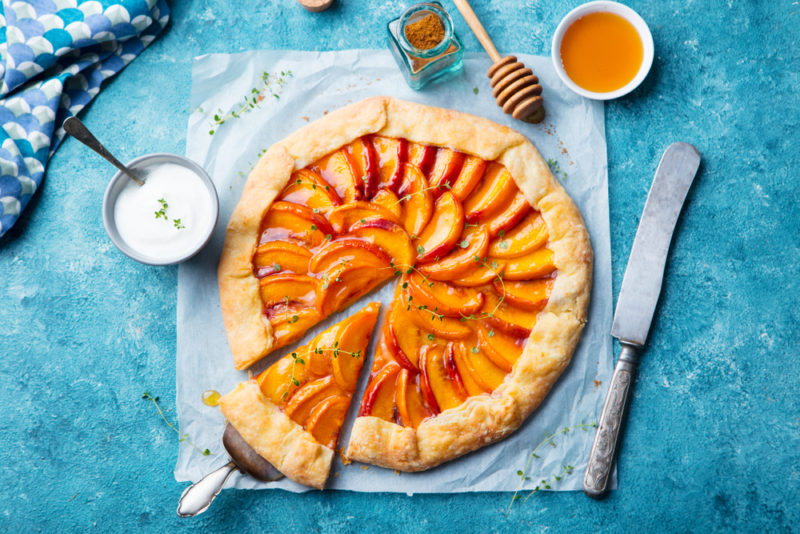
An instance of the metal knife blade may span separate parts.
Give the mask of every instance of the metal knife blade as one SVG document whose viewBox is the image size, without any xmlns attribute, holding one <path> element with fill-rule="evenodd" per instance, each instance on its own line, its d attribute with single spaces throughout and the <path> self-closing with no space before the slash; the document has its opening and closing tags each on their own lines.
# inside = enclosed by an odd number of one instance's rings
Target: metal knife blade
<svg viewBox="0 0 800 534">
<path fill-rule="evenodd" d="M 674 143 L 666 149 L 658 166 L 636 234 L 623 280 L 612 326 L 611 334 L 620 340 L 621 348 L 600 418 L 584 476 L 584 492 L 592 498 L 602 498 L 606 493 L 622 425 L 638 365 L 637 349 L 644 346 L 661 289 L 667 254 L 677 219 L 689 188 L 699 167 L 700 155 L 694 146 L 684 143 Z"/>
<path fill-rule="evenodd" d="M 686 143 L 674 143 L 666 149 L 657 168 L 645 205 L 635 237 L 619 294 L 611 331 L 611 335 L 626 343 L 641 347 L 646 340 L 662 285 L 664 270 L 672 235 L 685 198 L 700 164 L 700 154 L 694 146 Z"/>
</svg>

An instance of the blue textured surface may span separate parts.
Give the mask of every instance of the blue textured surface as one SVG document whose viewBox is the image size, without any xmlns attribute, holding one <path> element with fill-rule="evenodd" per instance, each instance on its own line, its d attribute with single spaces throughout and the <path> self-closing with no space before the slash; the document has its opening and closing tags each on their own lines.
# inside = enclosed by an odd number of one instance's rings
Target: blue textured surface
<svg viewBox="0 0 800 534">
<path fill-rule="evenodd" d="M 800 350 L 797 343 L 800 332 L 800 219 L 798 173 L 800 160 L 798 88 L 800 7 L 794 0 L 767 2 L 628 1 L 652 27 L 657 55 L 652 73 L 638 91 L 606 107 L 614 283 L 617 292 L 640 212 L 660 153 L 673 140 L 689 141 L 699 148 L 705 159 L 675 236 L 659 310 L 642 363 L 620 461 L 620 489 L 600 503 L 576 492 L 538 494 L 504 517 L 510 494 L 429 495 L 425 496 L 224 491 L 210 512 L 190 521 L 175 517 L 176 500 L 183 488 L 172 480 L 177 438 L 140 396 L 145 389 L 158 396 L 173 421 L 176 269 L 147 267 L 127 259 L 109 243 L 101 223 L 100 202 L 111 168 L 70 138 L 62 145 L 30 207 L 0 244 L 0 402 L 4 409 L 0 437 L 0 531 L 165 531 L 191 527 L 212 531 L 447 531 L 476 532 L 554 529 L 653 531 L 796 530 L 800 515 Z M 124 160 L 152 151 L 183 153 L 189 102 L 191 57 L 204 53 L 266 48 L 324 49 L 384 46 L 384 24 L 400 10 L 391 3 L 347 1 L 322 14 L 307 14 L 290 0 L 275 4 L 263 1 L 211 2 L 176 2 L 169 29 L 107 87 L 85 115 L 87 125 Z M 546 54 L 556 22 L 578 1 L 473 2 L 499 49 Z M 478 50 L 478 44 L 456 13 L 456 28 L 468 50 Z"/>
</svg>

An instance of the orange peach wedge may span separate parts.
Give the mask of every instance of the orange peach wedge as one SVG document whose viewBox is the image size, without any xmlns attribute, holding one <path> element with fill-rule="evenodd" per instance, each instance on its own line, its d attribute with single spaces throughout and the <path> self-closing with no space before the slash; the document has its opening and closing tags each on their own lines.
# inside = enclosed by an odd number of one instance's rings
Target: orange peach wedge
<svg viewBox="0 0 800 534">
<path fill-rule="evenodd" d="M 404 224 L 405 229 L 413 236 L 419 236 L 431 218 L 433 211 L 433 196 L 428 188 L 426 179 L 420 170 L 413 165 L 405 164 L 403 168 L 403 179 L 398 193 L 405 217 Z"/>
<path fill-rule="evenodd" d="M 398 139 L 373 135 L 371 139 L 378 160 L 379 176 L 378 189 L 386 188 L 396 192 L 402 180 L 403 168 L 403 164 L 407 161 L 408 143 L 405 139 Z"/>
<path fill-rule="evenodd" d="M 485 226 L 476 228 L 471 228 L 464 238 L 451 253 L 438 261 L 420 266 L 419 271 L 433 280 L 448 281 L 464 277 L 479 268 L 480 264 L 474 258 L 484 258 L 489 245 L 489 236 Z"/>
<path fill-rule="evenodd" d="M 548 233 L 546 225 L 539 212 L 534 212 L 529 214 L 518 224 L 513 228 L 497 238 L 490 245 L 489 255 L 498 258 L 512 258 L 522 256 L 530 252 L 539 248 L 545 244 L 548 238 Z"/>
<path fill-rule="evenodd" d="M 256 276 L 262 278 L 271 274 L 279 272 L 291 272 L 300 274 L 304 274 L 308 272 L 308 266 L 311 253 L 305 248 L 293 243 L 286 241 L 272 241 L 259 245 L 253 257 L 253 264 Z"/>
<path fill-rule="evenodd" d="M 335 231 L 340 233 L 348 231 L 353 224 L 371 219 L 378 218 L 386 219 L 398 223 L 400 222 L 391 211 L 386 209 L 379 205 L 370 202 L 362 201 L 357 201 L 339 206 L 330 213 L 329 218 L 330 223 Z"/>
<path fill-rule="evenodd" d="M 379 176 L 378 160 L 371 140 L 368 135 L 354 141 L 346 147 L 349 154 L 357 186 L 361 191 L 363 199 L 371 199 L 377 189 Z"/>
<path fill-rule="evenodd" d="M 410 142 L 408 144 L 408 155 L 407 162 L 414 165 L 427 175 L 436 159 L 437 149 L 436 147 L 429 145 Z"/>
<path fill-rule="evenodd" d="M 516 184 L 507 169 L 498 163 L 493 162 L 488 165 L 482 182 L 465 201 L 464 206 L 467 221 L 471 223 L 482 222 L 509 205 L 511 201 L 518 191 Z"/>
<path fill-rule="evenodd" d="M 412 243 L 408 235 L 400 225 L 386 219 L 375 218 L 367 219 L 362 222 L 358 221 L 351 226 L 348 235 L 363 239 L 377 246 L 387 254 L 395 265 L 408 266 L 413 264 L 415 253 Z"/>
<path fill-rule="evenodd" d="M 328 213 L 334 208 L 341 204 L 341 200 L 333 189 L 317 174 L 307 169 L 302 169 L 293 173 L 287 186 L 280 195 L 279 200 L 290 202 L 308 207 L 317 212 Z"/>
<path fill-rule="evenodd" d="M 557 269 L 553 261 L 553 255 L 552 251 L 546 248 L 540 248 L 528 254 L 507 260 L 504 276 L 505 280 L 528 280 L 543 277 L 552 273 Z"/>
<path fill-rule="evenodd" d="M 466 400 L 466 393 L 463 387 L 459 388 L 451 379 L 445 366 L 444 355 L 444 347 L 440 345 L 424 346 L 420 359 L 422 389 L 429 406 L 435 406 L 441 411 L 456 407 Z"/>
<path fill-rule="evenodd" d="M 334 237 L 334 231 L 326 219 L 319 214 L 313 212 L 311 208 L 290 202 L 282 201 L 275 201 L 269 209 L 261 224 L 262 231 L 259 240 L 259 245 L 269 241 L 292 239 L 306 246 L 317 246 L 325 242 L 327 236 Z"/>
<path fill-rule="evenodd" d="M 390 363 L 371 377 L 363 396 L 359 416 L 374 416 L 389 421 L 394 421 L 394 393 L 397 374 L 400 372 L 401 368 L 395 364 Z"/>
<path fill-rule="evenodd" d="M 335 191 L 339 197 L 346 203 L 361 199 L 362 197 L 362 191 L 353 170 L 354 165 L 351 160 L 348 151 L 344 149 L 340 149 L 319 160 L 312 170 L 321 176 Z"/>
<path fill-rule="evenodd" d="M 509 373 L 521 354 L 525 338 L 516 338 L 509 335 L 498 329 L 496 330 L 483 324 L 479 324 L 477 328 L 479 345 L 482 352 L 499 368 Z"/>
<path fill-rule="evenodd" d="M 445 283 L 428 280 L 415 271 L 403 281 L 408 283 L 409 292 L 416 304 L 425 305 L 427 309 L 434 310 L 450 317 L 468 316 L 480 310 L 484 301 L 483 292 L 470 288 L 455 287 Z"/>
<path fill-rule="evenodd" d="M 433 169 L 429 172 L 429 184 L 434 187 L 433 192 L 434 197 L 437 197 L 444 192 L 452 188 L 461 169 L 465 158 L 465 154 L 446 148 L 440 148 L 437 152 Z"/>
<path fill-rule="evenodd" d="M 309 261 L 309 273 L 319 273 L 331 271 L 334 267 L 346 264 L 354 264 L 369 266 L 376 268 L 388 267 L 392 260 L 381 248 L 363 239 L 345 237 L 328 243 L 315 253 Z M 392 275 L 387 269 L 386 274 Z"/>
<path fill-rule="evenodd" d="M 532 328 L 535 324 L 538 313 L 516 307 L 501 299 L 493 292 L 486 292 L 486 300 L 482 312 L 486 317 L 486 321 L 491 325 L 514 337 L 528 337 Z"/>
<path fill-rule="evenodd" d="M 399 372 L 396 379 L 395 402 L 400 418 L 404 426 L 417 428 L 423 420 L 433 415 L 427 407 L 424 400 L 418 384 L 418 373 L 404 369 Z"/>
<path fill-rule="evenodd" d="M 343 424 L 350 402 L 350 397 L 341 395 L 334 395 L 325 399 L 314 407 L 310 413 L 306 427 L 307 431 L 320 443 L 331 449 L 335 449 L 339 434 Z"/>
<path fill-rule="evenodd" d="M 493 283 L 496 290 L 499 294 L 504 295 L 506 300 L 512 304 L 526 310 L 535 311 L 540 311 L 546 306 L 555 280 L 554 278 L 547 278 L 528 281 L 518 281 L 504 280 L 502 284 L 499 280 L 495 280 Z"/>
<path fill-rule="evenodd" d="M 372 203 L 385 209 L 393 215 L 395 220 L 399 221 L 403 220 L 401 203 L 396 194 L 390 190 L 386 189 L 379 189 L 371 199 Z"/>
<path fill-rule="evenodd" d="M 284 413 L 301 426 L 305 426 L 311 412 L 316 405 L 328 397 L 336 394 L 338 389 L 332 376 L 328 376 L 307 383 L 300 386 L 296 392 L 291 396 L 284 409 Z"/>
<path fill-rule="evenodd" d="M 449 192 L 444 192 L 436 201 L 433 214 L 429 222 L 415 243 L 417 251 L 417 261 L 421 263 L 429 262 L 446 256 L 458 242 L 464 222 L 464 213 L 460 202 Z"/>
<path fill-rule="evenodd" d="M 490 235 L 493 237 L 501 233 L 504 233 L 513 228 L 530 212 L 532 208 L 521 192 L 517 192 L 516 196 L 512 200 L 510 204 L 503 210 L 497 213 L 487 220 L 484 224 L 488 227 Z"/>
<path fill-rule="evenodd" d="M 451 191 L 458 200 L 462 202 L 471 194 L 481 181 L 487 165 L 486 161 L 480 158 L 473 156 L 466 156 L 462 167 L 452 186 Z"/>
<path fill-rule="evenodd" d="M 292 304 L 301 303 L 308 307 L 314 307 L 317 301 L 319 290 L 319 281 L 315 278 L 307 275 L 287 272 L 273 274 L 260 279 L 259 284 L 260 294 L 265 310 L 278 305 L 285 306 Z"/>
<path fill-rule="evenodd" d="M 469 381 L 474 383 L 479 386 L 482 391 L 489 393 L 493 391 L 499 387 L 505 379 L 506 373 L 485 356 L 477 346 L 468 347 L 462 344 L 461 348 L 456 353 L 456 362 L 458 366 L 460 354 L 461 364 L 458 370 L 463 370 L 462 377 L 469 376 L 469 379 L 464 380 L 465 384 Z"/>
</svg>

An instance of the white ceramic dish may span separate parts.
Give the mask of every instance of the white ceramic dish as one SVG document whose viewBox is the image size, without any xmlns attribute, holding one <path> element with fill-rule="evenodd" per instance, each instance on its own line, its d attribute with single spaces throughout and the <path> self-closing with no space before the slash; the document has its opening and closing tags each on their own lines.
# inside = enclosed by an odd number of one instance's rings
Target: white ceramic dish
<svg viewBox="0 0 800 534">
<path fill-rule="evenodd" d="M 574 92 L 587 98 L 598 100 L 608 100 L 620 97 L 629 93 L 641 84 L 651 68 L 654 56 L 654 47 L 652 35 L 645 21 L 632 9 L 617 2 L 601 0 L 587 3 L 577 7 L 568 13 L 559 24 L 554 34 L 551 47 L 551 56 L 554 67 L 561 80 Z M 640 37 L 643 47 L 643 56 L 641 65 L 638 72 L 628 84 L 614 91 L 601 93 L 587 90 L 581 87 L 571 80 L 565 70 L 561 58 L 561 46 L 563 37 L 566 31 L 575 21 L 588 14 L 596 12 L 608 12 L 621 16 L 634 26 Z"/>
<path fill-rule="evenodd" d="M 198 176 L 203 184 L 211 202 L 211 211 L 203 229 L 203 239 L 199 241 L 197 247 L 179 256 L 174 256 L 167 258 L 162 258 L 146 255 L 132 247 L 122 238 L 116 224 L 115 215 L 115 204 L 120 193 L 130 180 L 127 176 L 120 172 L 116 173 L 111 180 L 105 192 L 102 210 L 104 226 L 110 238 L 117 248 L 126 255 L 135 260 L 148 265 L 170 265 L 182 262 L 192 257 L 207 244 L 217 224 L 219 209 L 219 203 L 215 186 L 206 172 L 201 166 L 189 159 L 178 155 L 166 153 L 153 153 L 136 158 L 128 163 L 127 167 L 134 170 L 162 164 L 175 164 L 186 168 Z"/>
</svg>

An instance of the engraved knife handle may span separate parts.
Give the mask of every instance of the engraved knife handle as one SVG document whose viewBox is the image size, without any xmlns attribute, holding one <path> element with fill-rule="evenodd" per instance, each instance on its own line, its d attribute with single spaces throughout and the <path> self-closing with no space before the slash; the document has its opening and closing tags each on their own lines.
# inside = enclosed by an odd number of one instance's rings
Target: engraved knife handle
<svg viewBox="0 0 800 534">
<path fill-rule="evenodd" d="M 585 473 L 583 484 L 584 491 L 588 496 L 598 499 L 606 495 L 608 482 L 613 464 L 620 433 L 620 427 L 628 405 L 629 394 L 638 364 L 638 357 L 634 346 L 623 343 L 622 348 L 611 381 L 596 433 Z"/>
<path fill-rule="evenodd" d="M 197 482 L 191 485 L 184 490 L 180 498 L 177 511 L 178 516 L 183 517 L 192 517 L 201 513 L 205 512 L 219 493 L 230 475 L 239 468 L 230 460 L 228 463 L 210 473 Z"/>
</svg>

